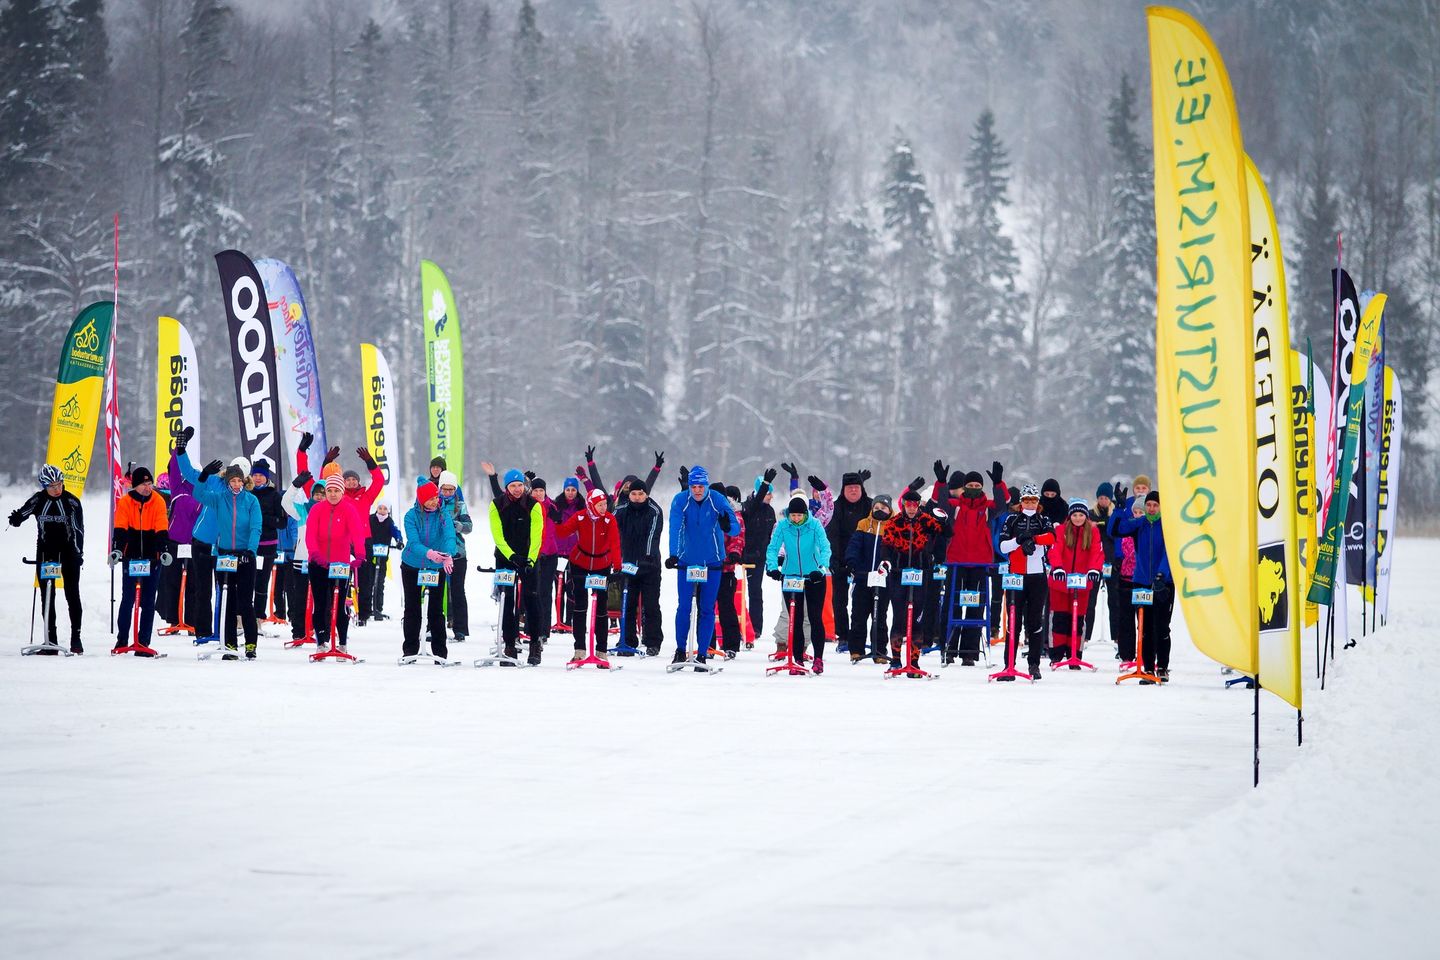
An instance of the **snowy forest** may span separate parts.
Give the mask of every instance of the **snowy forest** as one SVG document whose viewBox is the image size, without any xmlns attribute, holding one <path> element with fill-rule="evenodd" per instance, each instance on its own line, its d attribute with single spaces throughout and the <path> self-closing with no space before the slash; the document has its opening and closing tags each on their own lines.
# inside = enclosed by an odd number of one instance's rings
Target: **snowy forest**
<svg viewBox="0 0 1440 960">
<path fill-rule="evenodd" d="M 43 457 L 59 342 L 80 306 L 111 295 L 112 214 L 121 213 L 119 362 L 125 454 L 143 462 L 153 449 L 155 316 L 172 315 L 191 328 L 204 370 L 204 453 L 222 456 L 239 440 L 215 253 L 229 247 L 290 262 L 302 283 L 320 352 L 329 435 L 348 449 L 362 441 L 359 343 L 379 344 L 395 371 L 408 464 L 426 457 L 419 259 L 436 260 L 453 283 L 465 336 L 468 458 L 566 473 L 594 441 L 610 475 L 644 471 L 655 448 L 737 484 L 781 459 L 827 476 L 868 466 L 885 482 L 909 480 L 938 456 L 962 470 L 1004 460 L 1011 476 L 1054 477 L 1086 495 L 1102 475 L 1153 470 L 1154 251 L 1146 36 L 1139 0 L 10 0 L 0 5 L 0 308 L 13 348 L 0 353 L 4 472 L 27 483 Z M 1274 196 L 1286 251 L 1293 337 L 1328 368 L 1336 232 L 1358 287 L 1387 291 L 1387 355 L 1408 392 L 1404 500 L 1422 509 L 1440 501 L 1428 393 L 1440 308 L 1440 10 L 1438 0 L 1197 0 L 1183 5 L 1205 22 L 1227 61 L 1247 143 Z"/>
</svg>

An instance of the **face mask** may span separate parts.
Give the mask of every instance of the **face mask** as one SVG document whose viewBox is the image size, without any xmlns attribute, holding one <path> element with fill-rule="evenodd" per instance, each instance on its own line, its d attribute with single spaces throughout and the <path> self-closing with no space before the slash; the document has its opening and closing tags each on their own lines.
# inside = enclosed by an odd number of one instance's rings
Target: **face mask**
<svg viewBox="0 0 1440 960">
<path fill-rule="evenodd" d="M 874 509 L 871 514 L 872 518 L 878 521 L 882 521 L 888 519 L 889 513 L 880 509 Z"/>
<path fill-rule="evenodd" d="M 962 492 L 962 497 L 972 499 L 981 498 L 984 492 L 983 490 L 970 488 L 965 488 Z"/>
<path fill-rule="evenodd" d="M 1023 508 L 1021 512 L 1026 516 L 1034 516 L 1038 512 L 1034 509 L 1028 508 Z"/>
</svg>

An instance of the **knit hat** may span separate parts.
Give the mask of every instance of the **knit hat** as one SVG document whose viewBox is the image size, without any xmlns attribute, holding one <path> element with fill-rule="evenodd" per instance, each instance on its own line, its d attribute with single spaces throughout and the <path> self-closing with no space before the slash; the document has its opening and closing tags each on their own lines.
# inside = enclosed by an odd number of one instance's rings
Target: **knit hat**
<svg viewBox="0 0 1440 960">
<path fill-rule="evenodd" d="M 1060 485 L 1056 479 L 1052 478 L 1047 478 L 1044 482 L 1041 488 L 1041 493 L 1052 492 L 1058 495 L 1061 491 Z"/>
<path fill-rule="evenodd" d="M 1021 486 L 1020 495 L 1021 499 L 1030 498 L 1038 499 L 1040 495 L 1040 489 L 1032 482 L 1027 482 Z"/>
<path fill-rule="evenodd" d="M 458 489 L 459 485 L 458 478 L 455 474 L 447 469 L 442 471 L 437 480 L 438 485 L 442 487 L 448 485 Z"/>
<path fill-rule="evenodd" d="M 801 494 L 797 493 L 791 497 L 786 511 L 788 515 L 796 513 L 808 515 L 809 511 L 808 499 Z"/>
<path fill-rule="evenodd" d="M 132 471 L 130 475 L 130 480 L 132 487 L 137 487 L 143 483 L 153 483 L 153 476 L 150 470 L 143 466 L 136 466 Z"/>
<path fill-rule="evenodd" d="M 858 471 L 844 472 L 842 478 L 842 486 L 855 485 L 862 485 L 863 481 Z"/>
<path fill-rule="evenodd" d="M 1160 496 L 1158 490 L 1150 490 L 1146 496 L 1145 501 L 1147 504 L 1152 503 L 1160 504 Z"/>
<path fill-rule="evenodd" d="M 332 461 L 326 464 L 322 467 L 320 476 L 323 481 L 333 475 L 340 475 L 341 471 L 339 464 Z"/>
<path fill-rule="evenodd" d="M 963 478 L 963 484 L 976 483 L 983 484 L 983 478 L 980 472 L 972 470 L 967 472 Z M 954 486 L 952 477 L 952 488 Z"/>
<path fill-rule="evenodd" d="M 1019 488 L 1013 486 L 1009 488 L 1009 498 L 1008 503 L 1013 506 L 1019 503 L 1020 499 L 1020 492 Z"/>
<path fill-rule="evenodd" d="M 503 479 L 503 485 L 508 487 L 511 483 L 519 482 L 524 483 L 525 478 L 522 472 L 514 467 L 505 472 Z"/>
<path fill-rule="evenodd" d="M 1084 514 L 1088 517 L 1089 511 L 1089 507 L 1086 501 L 1082 498 L 1075 497 L 1069 499 L 1068 504 L 1067 516 L 1078 512 Z"/>
<path fill-rule="evenodd" d="M 725 495 L 732 501 L 738 503 L 741 498 L 741 493 L 738 486 L 730 485 L 725 487 Z"/>
<path fill-rule="evenodd" d="M 579 479 L 573 476 L 567 476 L 562 485 L 562 491 L 566 488 L 580 489 Z"/>
<path fill-rule="evenodd" d="M 433 467 L 439 467 L 443 470 L 447 468 L 447 464 L 446 459 L 442 456 L 437 456 L 431 459 L 430 466 Z"/>
<path fill-rule="evenodd" d="M 709 484 L 709 489 L 721 493 L 723 496 L 725 492 L 725 485 L 719 481 L 714 481 Z"/>
<path fill-rule="evenodd" d="M 343 486 L 343 480 L 353 479 L 358 483 L 361 479 L 360 473 L 352 469 L 346 469 L 342 475 L 342 488 Z M 330 478 L 327 477 L 327 483 Z"/>
<path fill-rule="evenodd" d="M 1136 475 L 1132 483 L 1132 487 L 1142 485 L 1148 487 L 1153 487 L 1153 484 L 1150 478 L 1146 475 Z"/>
<path fill-rule="evenodd" d="M 709 474 L 703 466 L 696 465 L 690 468 L 688 479 L 689 486 L 700 485 L 708 486 L 710 482 Z"/>
<path fill-rule="evenodd" d="M 1113 499 L 1114 495 L 1114 490 L 1113 485 L 1109 482 L 1103 482 L 1098 485 L 1095 494 L 1096 498 L 1104 497 Z"/>
<path fill-rule="evenodd" d="M 227 483 L 232 479 L 239 479 L 244 480 L 246 476 L 245 471 L 238 465 L 233 463 L 225 469 L 223 476 L 223 481 Z"/>
<path fill-rule="evenodd" d="M 243 476 L 247 477 L 252 473 L 250 461 L 242 455 L 237 457 L 231 461 L 231 466 L 237 466 L 241 469 Z"/>
<path fill-rule="evenodd" d="M 438 488 L 436 484 L 430 481 L 427 481 L 418 485 L 417 489 L 416 500 L 422 505 L 439 496 Z"/>
<path fill-rule="evenodd" d="M 887 510 L 893 513 L 894 508 L 893 504 L 893 500 L 888 494 L 881 494 L 874 497 L 872 502 L 872 506 L 883 505 L 887 508 Z"/>
<path fill-rule="evenodd" d="M 267 460 L 263 458 L 258 458 L 252 465 L 250 470 L 251 474 L 258 474 L 262 475 L 268 480 L 273 479 L 273 476 L 270 465 Z"/>
<path fill-rule="evenodd" d="M 49 464 L 45 464 L 38 473 L 37 481 L 40 487 L 47 487 L 57 483 L 63 482 L 63 475 L 59 469 L 53 465 Z"/>
<path fill-rule="evenodd" d="M 921 501 L 921 497 L 918 491 L 913 489 L 907 489 L 902 496 L 902 501 L 919 503 Z"/>
<path fill-rule="evenodd" d="M 325 488 L 327 492 L 331 489 L 337 489 L 343 492 L 345 488 L 343 479 L 339 476 L 333 474 L 325 480 Z"/>
<path fill-rule="evenodd" d="M 531 480 L 530 485 L 532 489 L 546 490 L 547 488 L 546 482 L 541 478 L 537 477 Z"/>
</svg>

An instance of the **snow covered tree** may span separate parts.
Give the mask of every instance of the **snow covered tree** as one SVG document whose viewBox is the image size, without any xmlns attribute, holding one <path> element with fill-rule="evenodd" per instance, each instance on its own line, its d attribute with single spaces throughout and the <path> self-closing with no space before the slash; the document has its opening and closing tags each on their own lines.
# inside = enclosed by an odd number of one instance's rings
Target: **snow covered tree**
<svg viewBox="0 0 1440 960">
<path fill-rule="evenodd" d="M 1331 180 L 1329 147 L 1323 142 L 1316 144 L 1306 180 L 1300 188 L 1301 202 L 1296 245 L 1289 258 L 1287 280 L 1291 333 L 1294 344 L 1303 351 L 1308 336 L 1318 352 L 1328 355 L 1327 348 L 1332 339 L 1334 295 L 1332 273 L 1336 263 L 1337 241 L 1340 219 L 1339 203 Z"/>
<path fill-rule="evenodd" d="M 837 418 L 828 433 L 833 440 L 830 450 L 843 470 L 864 466 L 879 468 L 887 452 L 889 432 L 883 417 L 889 391 L 888 364 L 897 347 L 879 317 L 883 288 L 878 271 L 880 242 L 866 207 L 862 204 L 835 218 L 825 247 L 824 269 L 816 280 L 815 307 L 818 332 L 816 356 L 829 372 L 823 387 L 828 406 Z"/>
</svg>

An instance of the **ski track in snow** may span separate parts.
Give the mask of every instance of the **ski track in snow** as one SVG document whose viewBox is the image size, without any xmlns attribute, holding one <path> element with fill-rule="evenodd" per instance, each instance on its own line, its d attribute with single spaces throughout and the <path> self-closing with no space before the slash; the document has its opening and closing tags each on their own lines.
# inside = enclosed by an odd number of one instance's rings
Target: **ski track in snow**
<svg viewBox="0 0 1440 960">
<path fill-rule="evenodd" d="M 674 577 L 665 581 L 666 655 L 611 674 L 563 671 L 567 639 L 552 638 L 540 670 L 473 669 L 469 661 L 488 652 L 495 614 L 485 574 L 470 574 L 472 640 L 449 648 L 464 667 L 398 666 L 400 587 L 391 579 L 386 604 L 395 619 L 351 633 L 361 665 L 311 664 L 270 637 L 255 663 L 198 662 L 187 638 L 156 640 L 169 657 L 156 663 L 107 657 L 104 503 L 88 497 L 84 658 L 21 658 L 29 599 L 18 558 L 33 550 L 33 527 L 0 535 L 0 568 L 13 571 L 0 603 L 0 724 L 8 735 L 0 752 L 0 943 L 9 957 L 754 957 L 951 957 L 973 948 L 988 956 L 1433 956 L 1440 831 L 1434 685 L 1410 655 L 1440 624 L 1424 598 L 1426 573 L 1440 562 L 1440 541 L 1399 540 L 1392 627 L 1337 658 L 1326 693 L 1307 678 L 1306 746 L 1296 749 L 1294 712 L 1268 693 L 1262 696 L 1262 789 L 1250 789 L 1251 692 L 1224 689 L 1217 668 L 1189 644 L 1178 610 L 1171 685 L 1116 688 L 1110 647 L 1091 647 L 1100 674 L 1057 673 L 1036 684 L 987 684 L 981 669 L 947 668 L 935 683 L 880 679 L 881 667 L 832 655 L 822 678 L 763 677 L 765 639 L 715 677 L 663 674 L 673 646 Z M 471 565 L 490 554 L 481 537 L 470 537 Z M 1306 633 L 1306 671 L 1313 676 L 1313 639 Z"/>
</svg>

